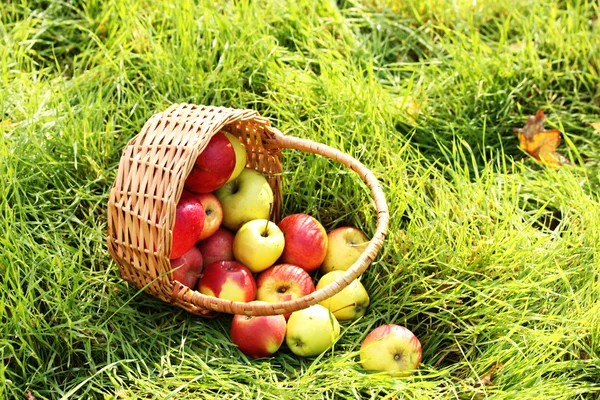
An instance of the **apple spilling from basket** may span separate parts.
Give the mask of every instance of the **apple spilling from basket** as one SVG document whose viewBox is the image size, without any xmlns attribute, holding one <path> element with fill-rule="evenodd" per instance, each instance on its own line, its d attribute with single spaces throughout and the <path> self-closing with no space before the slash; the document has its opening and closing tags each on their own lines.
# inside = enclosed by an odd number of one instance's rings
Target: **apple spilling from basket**
<svg viewBox="0 0 600 400">
<path fill-rule="evenodd" d="M 368 238 L 358 229 L 347 225 L 327 232 L 318 220 L 307 214 L 286 215 L 277 225 L 269 219 L 275 197 L 266 178 L 258 172 L 246 167 L 246 151 L 240 139 L 226 132 L 218 132 L 210 140 L 197 158 L 184 184 L 184 189 L 176 208 L 176 218 L 172 233 L 171 267 L 173 279 L 204 294 L 232 301 L 277 303 L 300 298 L 335 281 L 357 260 L 368 244 Z M 364 315 L 369 304 L 369 295 L 357 278 L 335 295 L 318 304 L 286 315 L 256 316 L 235 315 L 232 320 L 231 339 L 243 353 L 252 358 L 266 357 L 275 353 L 284 342 L 294 354 L 308 357 L 317 355 L 332 347 L 340 335 L 340 321 L 354 320 Z M 405 375 L 417 369 L 421 361 L 421 343 L 411 331 L 398 325 L 386 324 L 375 329 L 366 336 L 360 349 L 361 364 L 367 371 L 383 371 L 395 375 Z M 315 286 L 311 273 L 319 271 L 320 277 Z"/>
</svg>

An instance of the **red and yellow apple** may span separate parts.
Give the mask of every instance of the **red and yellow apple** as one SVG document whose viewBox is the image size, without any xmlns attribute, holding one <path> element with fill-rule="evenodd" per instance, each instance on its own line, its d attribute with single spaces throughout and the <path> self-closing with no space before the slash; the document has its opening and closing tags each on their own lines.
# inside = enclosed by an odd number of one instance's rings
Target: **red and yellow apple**
<svg viewBox="0 0 600 400">
<path fill-rule="evenodd" d="M 315 291 L 315 287 L 311 276 L 303 269 L 297 266 L 289 264 L 279 264 L 271 267 L 258 275 L 256 280 L 257 284 L 257 300 L 261 300 L 270 303 L 278 303 L 298 299 Z M 288 319 L 291 313 L 287 313 L 284 318 Z"/>
<path fill-rule="evenodd" d="M 198 290 L 203 294 L 233 301 L 248 302 L 255 300 L 256 294 L 256 283 L 252 274 L 249 269 L 242 264 L 236 261 L 218 261 L 206 266 L 198 283 Z"/>
<path fill-rule="evenodd" d="M 350 268 L 358 259 L 368 246 L 369 240 L 362 231 L 350 226 L 345 226 L 334 229 L 328 233 L 328 246 L 326 255 L 321 266 L 321 273 L 327 273 L 336 270 L 340 270 L 344 271 Z"/>
<path fill-rule="evenodd" d="M 369 333 L 364 340 L 360 349 L 360 362 L 363 368 L 369 372 L 385 372 L 393 376 L 408 376 L 418 369 L 422 358 L 422 347 L 418 338 L 408 329 L 402 326 L 393 324 L 387 324 L 378 327 Z"/>
<path fill-rule="evenodd" d="M 180 257 L 190 250 L 197 241 L 203 229 L 205 216 L 204 210 L 201 203 L 191 194 L 184 190 L 176 206 L 176 211 L 175 222 L 172 231 L 172 245 L 170 259 L 175 259 Z"/>
<path fill-rule="evenodd" d="M 221 187 L 229 178 L 234 170 L 236 162 L 235 153 L 232 143 L 223 133 L 217 132 L 210 140 L 204 149 L 199 155 L 184 184 L 187 190 L 196 193 L 209 193 Z"/>
<path fill-rule="evenodd" d="M 223 227 L 219 227 L 215 233 L 203 240 L 197 242 L 196 246 L 202 254 L 204 262 L 204 265 L 209 265 L 216 261 L 234 260 L 233 251 L 233 247 L 234 233 Z"/>
<path fill-rule="evenodd" d="M 230 333 L 232 342 L 237 345 L 241 352 L 251 358 L 258 358 L 271 356 L 279 349 L 285 339 L 286 329 L 286 321 L 283 315 L 257 316 L 238 315 L 233 316 Z"/>
<path fill-rule="evenodd" d="M 256 219 L 243 224 L 235 235 L 233 243 L 233 250 L 234 258 L 242 263 L 246 266 L 254 273 L 258 273 L 264 271 L 275 263 L 282 253 L 284 246 L 284 238 L 283 234 L 276 224 L 266 219 Z"/>
<path fill-rule="evenodd" d="M 322 301 L 319 304 L 330 310 L 338 321 L 358 319 L 364 315 L 366 311 L 370 301 L 368 294 L 361 282 L 355 279 L 338 293 Z M 323 288 L 337 280 L 337 279 L 346 272 L 336 270 L 323 275 L 319 280 L 316 286 L 316 290 Z"/>
<path fill-rule="evenodd" d="M 178 258 L 170 260 L 172 269 L 173 269 L 172 276 L 173 280 L 176 280 L 190 288 L 195 288 L 202 271 L 203 265 L 203 260 L 201 252 L 194 245 L 184 254 Z"/>
<path fill-rule="evenodd" d="M 294 354 L 305 357 L 312 357 L 320 354 L 332 347 L 340 334 L 340 327 L 339 323 L 330 311 L 320 305 L 317 304 L 292 313 L 288 321 L 286 332 L 286 344 Z"/>
<path fill-rule="evenodd" d="M 236 158 L 236 162 L 235 167 L 232 173 L 227 182 L 229 182 L 237 178 L 242 171 L 246 167 L 247 159 L 247 154 L 244 146 L 238 138 L 230 133 L 223 131 L 223 134 L 229 139 L 232 144 L 235 154 Z"/>
<path fill-rule="evenodd" d="M 309 272 L 316 270 L 322 263 L 327 253 L 328 240 L 326 231 L 319 221 L 307 214 L 293 214 L 287 216 L 280 221 L 278 225 L 285 237 L 285 246 L 280 259 L 281 263 L 287 263 L 299 266 Z"/>
<path fill-rule="evenodd" d="M 199 238 L 198 239 L 199 241 L 207 238 L 215 233 L 221 224 L 223 216 L 223 211 L 219 201 L 212 193 L 204 193 L 195 195 L 202 205 L 204 209 L 205 216 L 204 221 L 204 226 Z"/>
<path fill-rule="evenodd" d="M 223 209 L 223 218 L 222 225 L 227 228 L 233 231 L 237 231 L 244 223 L 256 219 L 269 219 L 269 215 L 274 201 L 272 190 L 266 178 L 258 172 L 249 168 L 244 168 L 237 178 L 225 184 L 217 190 L 214 193 L 219 200 Z"/>
</svg>

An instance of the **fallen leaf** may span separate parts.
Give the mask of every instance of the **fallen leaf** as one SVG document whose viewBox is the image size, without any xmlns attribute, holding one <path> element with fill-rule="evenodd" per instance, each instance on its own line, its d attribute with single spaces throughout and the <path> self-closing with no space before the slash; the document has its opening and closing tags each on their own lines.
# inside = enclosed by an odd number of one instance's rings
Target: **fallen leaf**
<svg viewBox="0 0 600 400">
<path fill-rule="evenodd" d="M 561 141 L 561 134 L 559 130 L 555 129 L 545 130 L 544 125 L 545 115 L 540 108 L 534 116 L 529 116 L 524 128 L 513 128 L 513 130 L 518 136 L 520 147 L 538 161 L 551 167 L 557 168 L 564 164 L 570 164 L 568 160 L 556 151 Z"/>
<path fill-rule="evenodd" d="M 492 381 L 492 377 L 503 365 L 504 364 L 498 362 L 492 366 L 489 372 L 484 376 L 480 378 L 476 384 L 476 386 L 493 386 L 494 384 Z"/>
<path fill-rule="evenodd" d="M 590 123 L 590 124 L 596 131 L 600 133 L 600 122 L 592 122 L 594 123 Z"/>
<path fill-rule="evenodd" d="M 36 397 L 33 396 L 30 391 L 27 391 L 26 394 L 26 400 L 36 400 Z"/>
</svg>

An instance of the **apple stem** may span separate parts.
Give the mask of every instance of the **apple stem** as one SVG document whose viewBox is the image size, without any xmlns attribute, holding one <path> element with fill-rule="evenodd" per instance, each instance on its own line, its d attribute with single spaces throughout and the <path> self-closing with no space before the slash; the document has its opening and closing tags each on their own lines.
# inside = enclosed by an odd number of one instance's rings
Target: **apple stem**
<svg viewBox="0 0 600 400">
<path fill-rule="evenodd" d="M 264 231 L 262 236 L 264 237 L 268 237 L 268 229 L 269 221 L 267 218 Z"/>
</svg>

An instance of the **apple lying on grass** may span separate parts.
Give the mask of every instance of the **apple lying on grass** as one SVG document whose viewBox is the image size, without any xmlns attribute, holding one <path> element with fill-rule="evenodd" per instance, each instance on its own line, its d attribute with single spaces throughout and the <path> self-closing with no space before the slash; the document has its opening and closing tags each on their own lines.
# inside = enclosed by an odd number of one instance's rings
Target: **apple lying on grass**
<svg viewBox="0 0 600 400">
<path fill-rule="evenodd" d="M 309 272 L 319 268 L 325 257 L 327 250 L 327 235 L 326 231 L 319 221 L 307 214 L 293 214 L 287 216 L 280 221 L 278 225 L 285 237 L 285 246 L 280 259 L 282 263 L 287 263 L 299 266 Z"/>
<path fill-rule="evenodd" d="M 181 257 L 194 246 L 200 236 L 204 226 L 205 214 L 201 203 L 191 194 L 184 190 L 176 206 L 176 211 L 175 222 L 172 231 L 172 245 L 170 259 L 175 259 Z"/>
<path fill-rule="evenodd" d="M 235 235 L 233 243 L 233 250 L 234 258 L 242 263 L 254 273 L 258 273 L 263 271 L 273 265 L 281 255 L 284 248 L 284 238 L 283 234 L 276 224 L 266 219 L 256 219 L 243 224 Z"/>
<path fill-rule="evenodd" d="M 209 265 L 216 261 L 234 260 L 233 251 L 233 247 L 234 233 L 223 227 L 219 227 L 216 232 L 207 238 L 196 243 L 196 246 L 202 254 L 204 262 L 204 265 Z"/>
<path fill-rule="evenodd" d="M 197 288 L 202 294 L 232 301 L 249 302 L 255 300 L 256 294 L 256 284 L 253 276 L 250 270 L 242 264 L 236 261 L 227 260 L 229 261 L 218 261 L 206 266 L 199 280 Z"/>
<path fill-rule="evenodd" d="M 212 193 L 204 193 L 195 195 L 202 205 L 205 213 L 204 224 L 203 228 L 198 240 L 203 240 L 214 234 L 220 226 L 223 218 L 223 211 L 219 201 Z"/>
<path fill-rule="evenodd" d="M 286 344 L 293 353 L 299 356 L 310 357 L 320 354 L 332 347 L 334 343 L 340 335 L 340 327 L 338 322 L 334 316 L 327 309 L 317 304 L 292 313 L 288 320 L 286 332 Z"/>
<path fill-rule="evenodd" d="M 393 376 L 408 376 L 418 369 L 422 358 L 422 348 L 419 339 L 408 329 L 402 326 L 393 324 L 387 324 L 378 327 L 369 333 L 364 340 L 360 349 L 360 362 L 363 368 L 369 372 L 385 372 Z"/>
<path fill-rule="evenodd" d="M 257 300 L 261 300 L 270 303 L 279 303 L 300 298 L 314 291 L 315 287 L 311 276 L 303 269 L 297 266 L 290 264 L 280 264 L 270 267 L 259 275 L 256 280 L 257 284 Z M 291 313 L 285 314 L 285 319 L 288 319 Z"/>
<path fill-rule="evenodd" d="M 369 240 L 362 231 L 350 226 L 345 226 L 334 229 L 328 233 L 328 246 L 326 255 L 321 266 L 321 272 L 324 274 L 334 270 L 340 270 L 344 271 L 350 268 L 356 262 L 359 257 L 365 250 L 369 242 Z"/>
<path fill-rule="evenodd" d="M 235 154 L 236 161 L 234 169 L 232 173 L 227 182 L 229 182 L 237 178 L 242 171 L 246 167 L 247 159 L 247 154 L 244 146 L 238 138 L 232 134 L 227 132 L 222 131 L 223 134 L 229 139 L 232 144 Z"/>
<path fill-rule="evenodd" d="M 286 330 L 286 321 L 283 315 L 257 316 L 251 316 L 236 314 L 232 320 L 231 329 L 230 333 L 232 342 L 237 345 L 241 352 L 251 358 L 258 358 L 271 356 L 278 350 L 284 341 Z"/>
<path fill-rule="evenodd" d="M 256 219 L 269 219 L 269 215 L 274 201 L 272 190 L 266 178 L 258 172 L 249 168 L 245 168 L 237 178 L 225 184 L 218 189 L 214 193 L 219 200 L 223 209 L 223 218 L 222 225 L 227 228 L 233 231 L 237 231 L 244 223 Z"/>
<path fill-rule="evenodd" d="M 193 167 L 185 181 L 184 185 L 187 190 L 196 193 L 208 193 L 213 191 L 224 185 L 233 172 L 236 165 L 236 155 L 231 141 L 222 133 L 218 132 L 213 136 L 197 158 Z"/>
<path fill-rule="evenodd" d="M 330 310 L 339 321 L 348 320 L 354 320 L 364 316 L 370 301 L 368 294 L 366 290 L 359 280 L 355 279 L 348 285 L 336 294 L 319 303 L 321 305 Z M 320 278 L 316 287 L 317 290 L 322 288 L 337 280 L 341 276 L 346 272 L 344 271 L 333 271 L 324 275 Z"/>
<path fill-rule="evenodd" d="M 203 265 L 203 258 L 201 252 L 193 245 L 190 250 L 178 258 L 171 260 L 171 268 L 173 269 L 172 276 L 173 279 L 178 281 L 190 288 L 195 288 L 202 271 Z"/>
</svg>

